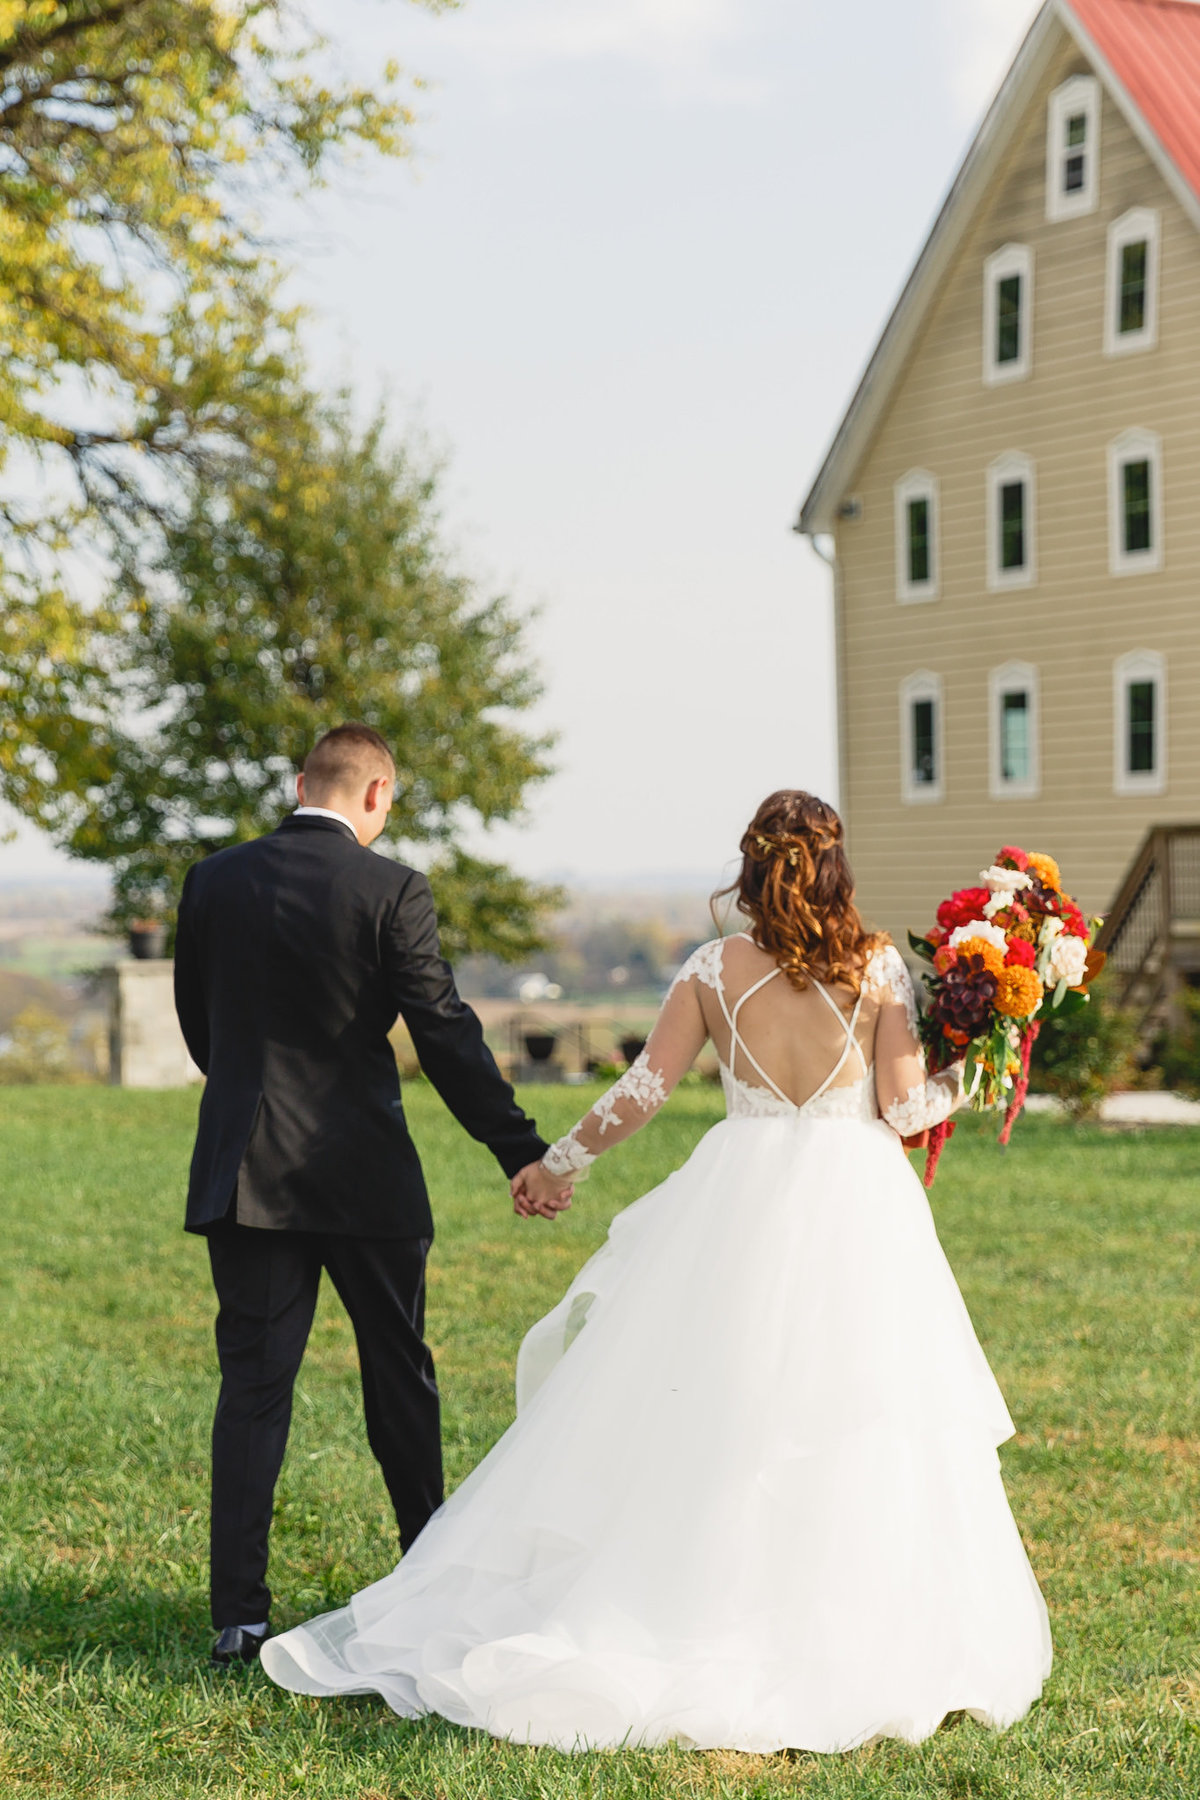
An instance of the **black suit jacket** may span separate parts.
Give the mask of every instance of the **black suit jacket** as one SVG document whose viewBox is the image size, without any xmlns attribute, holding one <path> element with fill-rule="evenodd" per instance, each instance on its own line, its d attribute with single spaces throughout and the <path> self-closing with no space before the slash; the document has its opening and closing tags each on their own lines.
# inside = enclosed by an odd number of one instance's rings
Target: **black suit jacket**
<svg viewBox="0 0 1200 1800">
<path fill-rule="evenodd" d="M 346 825 L 318 817 L 292 817 L 264 838 L 215 853 L 192 867 L 184 883 L 176 941 L 175 988 L 177 1013 L 191 1054 L 206 1076 L 188 1194 L 186 1228 L 200 1232 L 229 1213 L 235 1196 L 237 1221 L 250 1226 L 374 1237 L 431 1236 L 432 1222 L 422 1168 L 406 1124 L 389 1030 L 402 1015 L 424 1071 L 467 1132 L 489 1146 L 509 1177 L 546 1148 L 484 1044 L 479 1018 L 461 999 L 440 949 L 430 887 L 422 874 L 361 848 Z"/>
</svg>

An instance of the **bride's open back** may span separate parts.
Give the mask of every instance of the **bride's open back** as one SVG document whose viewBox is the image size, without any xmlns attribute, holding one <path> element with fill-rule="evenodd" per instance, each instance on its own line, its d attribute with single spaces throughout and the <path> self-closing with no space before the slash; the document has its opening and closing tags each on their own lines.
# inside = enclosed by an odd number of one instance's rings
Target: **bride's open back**
<svg viewBox="0 0 1200 1800">
<path fill-rule="evenodd" d="M 527 1333 L 518 1362 L 518 1420 L 426 1528 L 397 1570 L 338 1610 L 265 1644 L 262 1663 L 274 1680 L 307 1693 L 378 1692 L 402 1715 L 430 1711 L 516 1740 L 570 1748 L 677 1741 L 704 1748 L 845 1750 L 881 1734 L 919 1741 L 954 1709 L 1003 1728 L 1037 1697 L 1051 1659 L 1046 1613 L 1004 1495 L 995 1450 L 1013 1429 L 937 1240 L 925 1194 L 899 1139 L 947 1115 L 962 1094 L 957 1069 L 926 1082 L 912 982 L 894 946 L 868 936 L 857 917 L 836 814 L 810 796 L 788 791 L 767 800 L 744 838 L 739 900 L 752 931 L 702 945 L 680 970 L 642 1055 L 543 1161 L 550 1175 L 567 1182 L 652 1116 L 708 1039 L 720 1055 L 728 1112 L 666 1183 L 623 1212 L 556 1308 Z"/>
</svg>

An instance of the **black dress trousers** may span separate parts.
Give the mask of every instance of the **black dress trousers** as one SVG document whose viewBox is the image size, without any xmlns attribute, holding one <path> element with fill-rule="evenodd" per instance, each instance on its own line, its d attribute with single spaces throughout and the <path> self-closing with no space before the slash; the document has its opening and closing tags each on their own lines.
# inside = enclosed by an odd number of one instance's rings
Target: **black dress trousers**
<svg viewBox="0 0 1200 1800">
<path fill-rule="evenodd" d="M 214 1627 L 255 1624 L 268 1618 L 271 1597 L 265 1576 L 274 1492 L 288 1436 L 294 1384 L 312 1324 L 322 1271 L 326 1268 L 350 1317 L 357 1339 L 368 1440 L 381 1469 L 396 1515 L 402 1549 L 407 1549 L 444 1498 L 438 1396 L 431 1353 L 423 1341 L 427 1238 L 369 1238 L 250 1228 L 229 1219 L 209 1229 L 207 1240 L 219 1308 L 215 1334 L 222 1382 L 214 1421 L 211 1532 L 211 1602 Z"/>
</svg>

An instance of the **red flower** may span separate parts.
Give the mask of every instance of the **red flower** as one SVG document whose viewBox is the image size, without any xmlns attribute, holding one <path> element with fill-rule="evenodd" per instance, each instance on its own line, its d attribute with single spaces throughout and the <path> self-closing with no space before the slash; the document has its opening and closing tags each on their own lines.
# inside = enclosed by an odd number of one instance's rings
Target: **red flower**
<svg viewBox="0 0 1200 1800">
<path fill-rule="evenodd" d="M 1026 852 L 1017 847 L 1007 846 L 999 851 L 996 861 L 998 866 L 1013 867 L 1022 872 L 1028 870 L 1029 858 Z"/>
<path fill-rule="evenodd" d="M 962 889 L 953 894 L 937 908 L 937 923 L 950 933 L 962 925 L 970 923 L 982 917 L 984 908 L 991 898 L 989 890 L 981 887 Z"/>
<path fill-rule="evenodd" d="M 931 929 L 926 936 L 926 941 L 932 949 L 936 950 L 945 944 L 950 933 L 939 926 Z"/>
<path fill-rule="evenodd" d="M 1008 951 L 1005 960 L 1007 966 L 1019 966 L 1029 968 L 1034 968 L 1036 961 L 1036 952 L 1033 945 L 1022 939 L 1012 939 L 1009 943 Z"/>
<path fill-rule="evenodd" d="M 1062 909 L 1062 915 L 1065 933 L 1085 940 L 1089 935 L 1086 920 L 1080 908 L 1073 901 L 1064 901 Z"/>
</svg>

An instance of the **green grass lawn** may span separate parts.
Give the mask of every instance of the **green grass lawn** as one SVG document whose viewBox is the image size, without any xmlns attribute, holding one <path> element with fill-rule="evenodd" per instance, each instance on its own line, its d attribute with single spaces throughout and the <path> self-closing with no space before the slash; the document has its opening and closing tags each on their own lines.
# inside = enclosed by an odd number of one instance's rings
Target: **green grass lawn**
<svg viewBox="0 0 1200 1800">
<path fill-rule="evenodd" d="M 179 1230 L 196 1095 L 0 1088 L 0 1796 L 313 1796 L 315 1800 L 610 1800 L 635 1796 L 1042 1797 L 1200 1796 L 1200 1353 L 1200 1131 L 1118 1134 L 1029 1118 L 1005 1155 L 971 1122 L 947 1149 L 934 1201 L 940 1232 L 1020 1431 L 1002 1455 L 1014 1507 L 1051 1610 L 1058 1659 L 1043 1702 L 1002 1738 L 959 1720 L 917 1749 L 886 1743 L 843 1758 L 654 1752 L 568 1756 L 507 1746 L 437 1721 L 402 1722 L 375 1700 L 311 1701 L 275 1690 L 258 1671 L 216 1677 L 206 1666 L 206 1448 L 213 1392 L 212 1309 L 203 1244 Z M 439 1233 L 431 1271 L 430 1329 L 443 1385 L 449 1480 L 459 1481 L 509 1422 L 517 1342 L 601 1239 L 611 1214 L 667 1173 L 720 1111 L 712 1089 L 685 1087 L 647 1131 L 603 1160 L 569 1217 L 554 1226 L 514 1220 L 495 1164 L 455 1128 L 428 1087 L 413 1087 L 409 1107 L 434 1190 Z M 303 1369 L 275 1524 L 272 1574 L 278 1626 L 339 1602 L 392 1566 L 392 1532 L 381 1483 L 365 1445 L 351 1333 L 334 1299 L 325 1300 Z M 527 1098 L 552 1135 L 573 1121 L 587 1094 L 539 1089 Z"/>
</svg>

